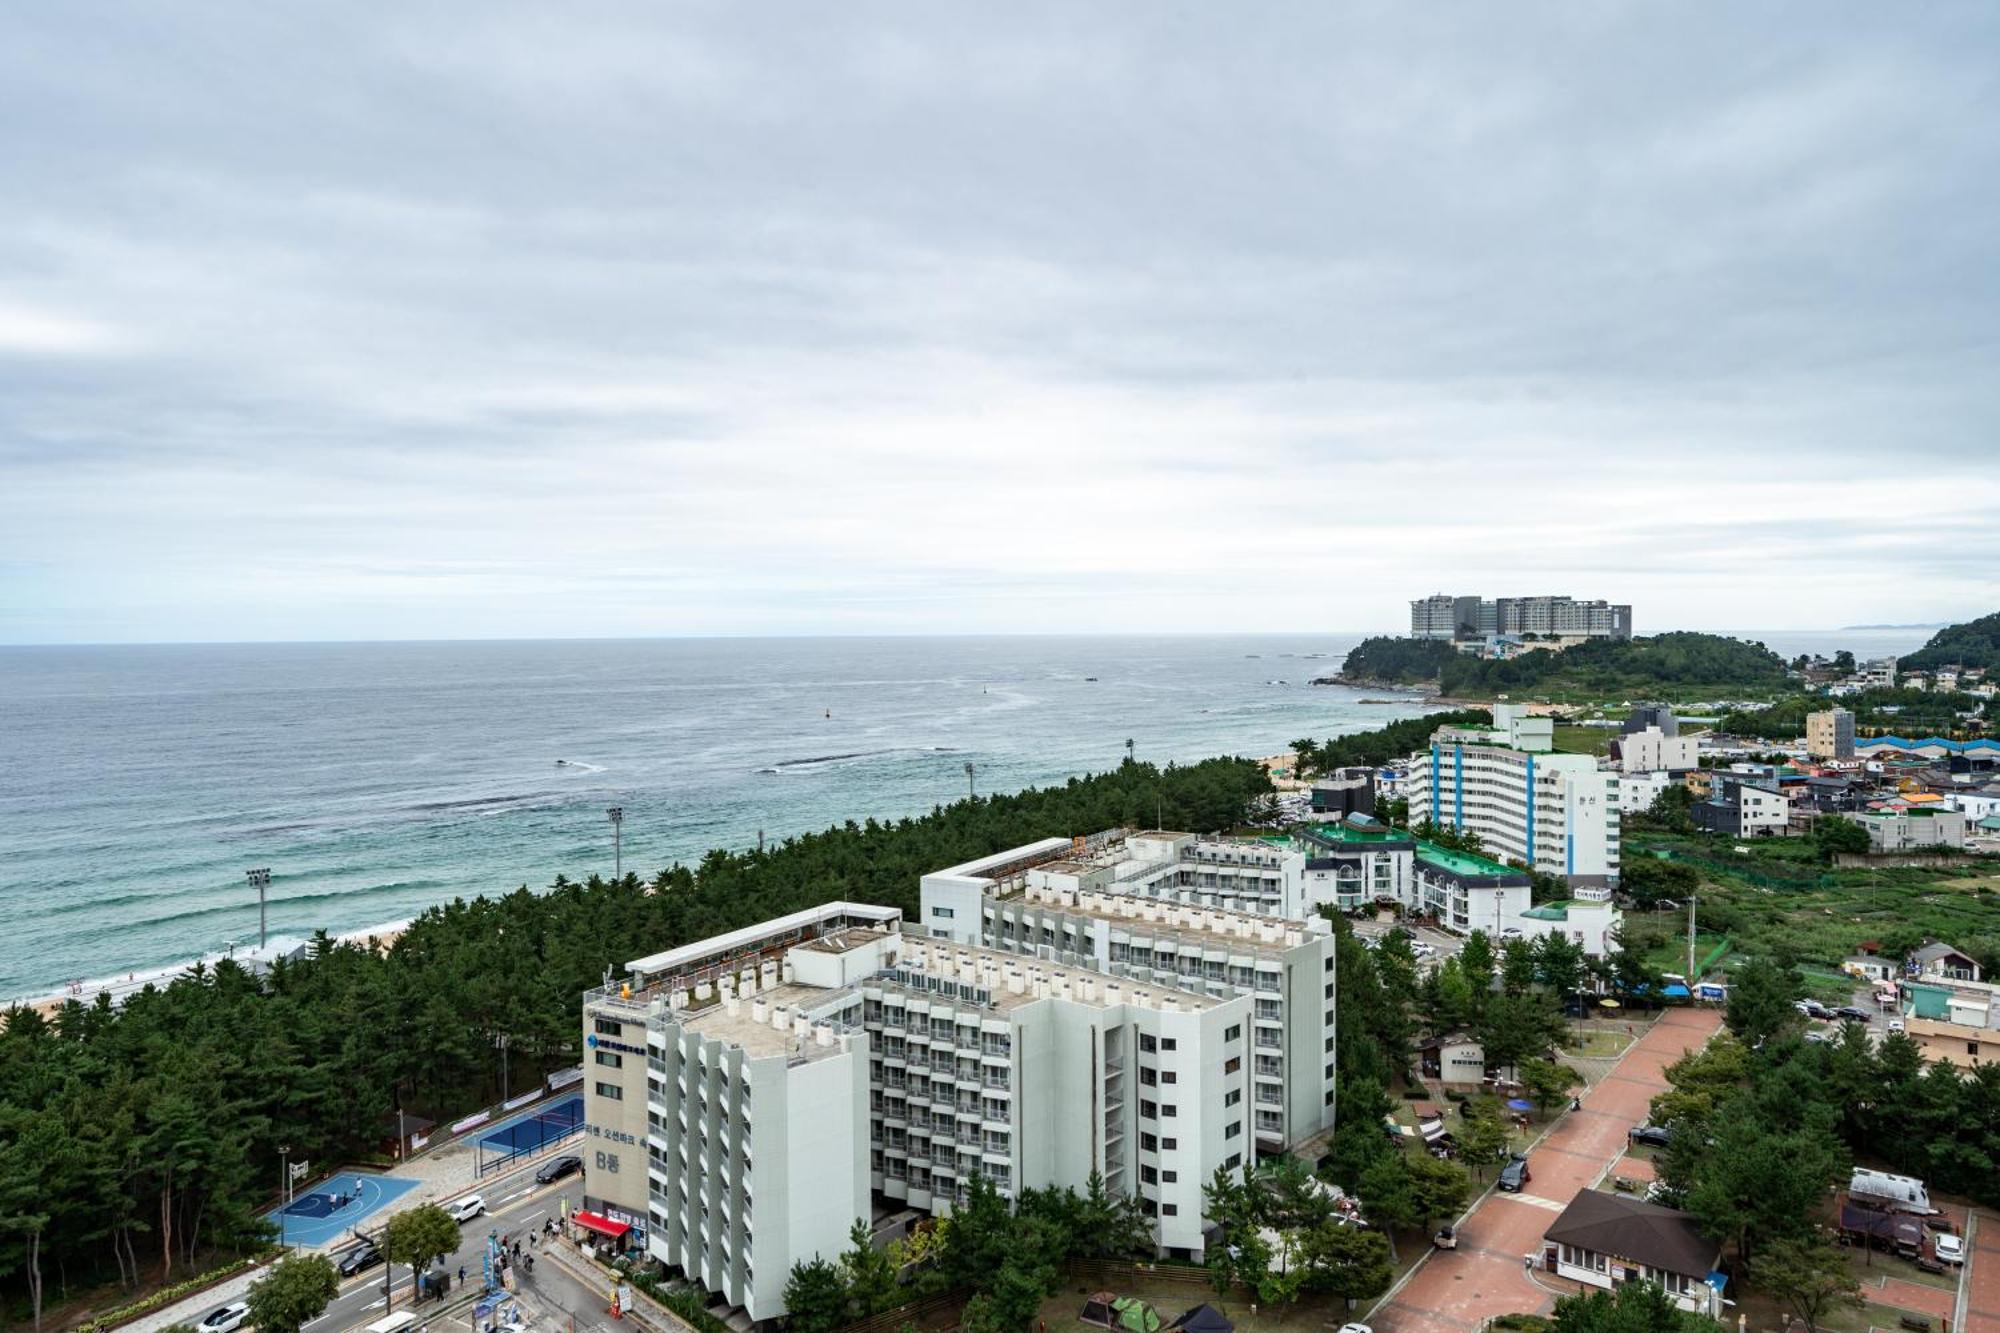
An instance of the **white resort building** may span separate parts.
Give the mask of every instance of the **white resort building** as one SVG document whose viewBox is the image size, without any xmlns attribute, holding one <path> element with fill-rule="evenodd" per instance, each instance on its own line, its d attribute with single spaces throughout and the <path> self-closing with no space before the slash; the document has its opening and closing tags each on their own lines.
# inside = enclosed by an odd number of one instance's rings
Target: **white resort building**
<svg viewBox="0 0 2000 1333">
<path fill-rule="evenodd" d="M 783 1314 L 782 1295 L 794 1262 L 839 1254 L 852 1221 L 872 1217 L 876 1198 L 945 1214 L 977 1175 L 1011 1197 L 1026 1186 L 1080 1186 L 1097 1170 L 1112 1189 L 1136 1196 L 1156 1219 L 1162 1251 L 1195 1259 L 1202 1254 L 1201 1186 L 1217 1168 L 1241 1169 L 1254 1153 L 1255 991 L 1220 996 L 901 930 L 899 911 L 838 901 L 629 963 L 630 979 L 584 997 L 586 1036 L 645 1035 L 644 1142 L 587 1173 L 592 1202 L 630 1209 L 643 1178 L 645 1249 L 760 1322 Z M 596 1142 L 621 1143 L 630 1123 L 630 1064 L 614 1078 L 586 1078 L 586 1119 Z"/>
</svg>

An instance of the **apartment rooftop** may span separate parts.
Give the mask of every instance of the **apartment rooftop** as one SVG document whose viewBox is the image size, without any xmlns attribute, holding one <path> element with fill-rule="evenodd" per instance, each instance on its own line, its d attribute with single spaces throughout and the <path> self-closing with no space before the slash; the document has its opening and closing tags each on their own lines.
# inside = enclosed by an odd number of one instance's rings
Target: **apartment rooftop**
<svg viewBox="0 0 2000 1333">
<path fill-rule="evenodd" d="M 1448 848 L 1419 837 L 1414 832 L 1371 820 L 1366 823 L 1345 820 L 1335 823 L 1303 826 L 1300 831 L 1304 840 L 1329 848 L 1342 844 L 1365 846 L 1411 845 L 1418 860 L 1462 878 L 1475 879 L 1520 875 L 1526 873 L 1479 854 Z"/>
<path fill-rule="evenodd" d="M 1046 887 L 1030 887 L 1011 901 L 1058 910 L 1135 930 L 1173 936 L 1232 951 L 1279 951 L 1300 945 L 1328 929 L 1323 921 L 1295 921 L 1259 914 L 1181 904 L 1130 895 L 1089 890 L 1072 891 Z"/>
<path fill-rule="evenodd" d="M 817 1024 L 805 1016 L 838 993 L 818 987 L 786 983 L 748 997 L 723 996 L 701 1008 L 681 1011 L 679 1020 L 689 1031 L 740 1048 L 750 1057 L 804 1056 L 832 1047 L 819 1036 L 831 1027 L 823 1021 Z"/>
<path fill-rule="evenodd" d="M 1065 966 L 990 948 L 906 936 L 901 961 L 902 969 L 959 984 L 961 999 L 967 986 L 990 995 L 990 1005 L 1001 1013 L 1042 998 L 1058 998 L 1105 1007 L 1124 1003 L 1146 1008 L 1203 1011 L 1225 1001 L 1164 986 L 1141 984 L 1086 968 Z"/>
<path fill-rule="evenodd" d="M 1464 878 L 1485 878 L 1522 875 L 1523 871 L 1478 854 L 1444 847 L 1420 838 L 1417 841 L 1416 854 L 1419 860 Z"/>
</svg>

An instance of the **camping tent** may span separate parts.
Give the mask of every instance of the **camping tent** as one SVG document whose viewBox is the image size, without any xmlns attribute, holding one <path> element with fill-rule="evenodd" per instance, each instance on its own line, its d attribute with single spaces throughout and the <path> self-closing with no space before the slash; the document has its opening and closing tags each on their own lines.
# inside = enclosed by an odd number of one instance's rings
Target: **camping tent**
<svg viewBox="0 0 2000 1333">
<path fill-rule="evenodd" d="M 1156 1310 L 1143 1300 L 1135 1297 L 1122 1297 L 1112 1302 L 1112 1309 L 1116 1313 L 1119 1327 L 1127 1333 L 1159 1333 L 1163 1322 Z"/>
<path fill-rule="evenodd" d="M 1174 1321 L 1171 1327 L 1189 1333 L 1233 1333 L 1234 1325 L 1210 1304 L 1202 1303 L 1185 1312 Z"/>
<path fill-rule="evenodd" d="M 1116 1321 L 1116 1316 L 1112 1308 L 1116 1297 L 1108 1291 L 1101 1291 L 1092 1295 L 1085 1303 L 1078 1315 L 1079 1321 L 1107 1328 L 1113 1327 Z"/>
</svg>

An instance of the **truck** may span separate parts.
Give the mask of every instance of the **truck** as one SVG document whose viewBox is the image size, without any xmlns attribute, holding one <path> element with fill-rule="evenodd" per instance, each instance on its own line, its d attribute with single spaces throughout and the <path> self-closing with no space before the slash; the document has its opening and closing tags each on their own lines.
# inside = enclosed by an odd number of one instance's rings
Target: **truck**
<svg viewBox="0 0 2000 1333">
<path fill-rule="evenodd" d="M 1856 1200 L 1911 1213 L 1926 1214 L 1934 1212 L 1924 1184 L 1921 1179 L 1857 1167 L 1852 1172 L 1849 1189 L 1850 1196 Z"/>
</svg>

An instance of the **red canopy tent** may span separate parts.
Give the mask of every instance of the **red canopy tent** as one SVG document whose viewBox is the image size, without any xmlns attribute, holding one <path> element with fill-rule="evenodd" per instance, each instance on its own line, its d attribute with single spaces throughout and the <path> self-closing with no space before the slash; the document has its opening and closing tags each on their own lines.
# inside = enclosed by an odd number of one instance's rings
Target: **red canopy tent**
<svg viewBox="0 0 2000 1333">
<path fill-rule="evenodd" d="M 571 1214 L 570 1220 L 586 1230 L 616 1241 L 622 1241 L 633 1229 L 629 1224 L 612 1220 L 600 1214 L 579 1210 Z"/>
</svg>

